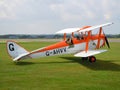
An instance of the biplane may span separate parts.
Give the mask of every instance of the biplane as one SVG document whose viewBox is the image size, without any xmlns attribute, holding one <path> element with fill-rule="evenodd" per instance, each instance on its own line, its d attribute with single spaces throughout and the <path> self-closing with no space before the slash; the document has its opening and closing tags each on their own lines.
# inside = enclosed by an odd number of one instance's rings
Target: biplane
<svg viewBox="0 0 120 90">
<path fill-rule="evenodd" d="M 81 28 L 69 28 L 61 30 L 55 33 L 58 34 L 63 34 L 63 40 L 57 43 L 41 48 L 32 51 L 28 51 L 15 42 L 13 41 L 7 41 L 7 50 L 10 56 L 12 57 L 13 61 L 20 61 L 25 59 L 29 59 L 36 58 L 52 56 L 56 55 L 69 54 L 74 54 L 75 57 L 81 57 L 83 61 L 84 60 L 89 60 L 90 62 L 94 62 L 96 61 L 96 57 L 94 55 L 104 52 L 108 51 L 106 50 L 99 49 L 104 46 L 105 46 L 105 43 L 110 49 L 110 46 L 108 40 L 103 31 L 103 27 L 108 26 L 114 23 L 105 23 L 107 24 L 103 24 L 94 26 L 85 26 Z M 95 29 L 99 29 L 97 34 L 92 34 L 93 30 L 97 30 Z M 68 36 L 69 34 L 69 38 Z"/>
</svg>

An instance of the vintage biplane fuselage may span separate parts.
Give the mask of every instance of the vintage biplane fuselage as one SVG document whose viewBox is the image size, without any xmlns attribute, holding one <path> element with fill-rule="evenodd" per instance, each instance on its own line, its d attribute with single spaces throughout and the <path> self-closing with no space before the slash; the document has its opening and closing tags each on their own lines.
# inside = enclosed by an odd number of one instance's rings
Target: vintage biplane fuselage
<svg viewBox="0 0 120 90">
<path fill-rule="evenodd" d="M 29 52 L 20 46 L 16 43 L 12 41 L 8 41 L 7 44 L 8 53 L 9 53 L 11 57 L 12 55 L 13 61 L 17 61 L 28 58 L 36 58 L 48 56 L 51 56 L 65 54 L 73 54 L 71 53 L 75 54 L 74 56 L 78 57 L 82 57 L 82 59 L 88 59 L 88 57 L 90 62 L 95 62 L 96 60 L 96 59 L 93 55 L 101 53 L 107 51 L 105 50 L 97 50 L 100 48 L 104 46 L 106 41 L 107 44 L 109 48 L 110 47 L 107 39 L 105 35 L 102 30 L 102 26 L 104 26 L 112 24 L 113 23 L 108 23 L 106 24 L 105 24 L 97 26 L 92 27 L 90 26 L 86 26 L 82 28 L 78 29 L 69 29 L 63 30 L 57 33 L 63 33 L 63 41 L 61 41 L 57 43 L 50 45 L 46 47 L 40 48 L 36 50 Z M 92 30 L 90 30 L 95 28 L 99 28 L 99 30 L 98 34 L 92 34 Z M 70 37 L 67 36 L 68 33 L 66 32 L 69 32 L 69 35 Z"/>
</svg>

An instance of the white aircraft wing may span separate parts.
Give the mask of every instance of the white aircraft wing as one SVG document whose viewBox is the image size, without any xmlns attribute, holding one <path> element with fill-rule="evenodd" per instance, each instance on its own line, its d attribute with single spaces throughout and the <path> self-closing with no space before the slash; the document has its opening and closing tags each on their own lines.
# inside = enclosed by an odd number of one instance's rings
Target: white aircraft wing
<svg viewBox="0 0 120 90">
<path fill-rule="evenodd" d="M 62 34 L 67 33 L 78 32 L 76 31 L 83 32 L 93 30 L 101 27 L 108 26 L 114 23 L 105 23 L 107 24 L 103 24 L 90 27 L 85 29 L 77 28 L 69 28 L 61 30 L 55 33 L 58 34 Z"/>
<path fill-rule="evenodd" d="M 108 26 L 114 23 L 105 23 L 107 24 L 103 24 L 94 26 L 84 29 L 83 29 L 78 32 L 84 32 L 96 29 L 101 27 Z"/>
<path fill-rule="evenodd" d="M 106 50 L 88 50 L 87 52 L 85 51 L 80 52 L 74 55 L 76 57 L 86 57 L 90 56 L 104 52 L 108 51 Z"/>
<path fill-rule="evenodd" d="M 81 29 L 79 28 L 69 28 L 61 30 L 55 33 L 57 33 L 57 34 L 70 33 L 75 32 Z"/>
</svg>

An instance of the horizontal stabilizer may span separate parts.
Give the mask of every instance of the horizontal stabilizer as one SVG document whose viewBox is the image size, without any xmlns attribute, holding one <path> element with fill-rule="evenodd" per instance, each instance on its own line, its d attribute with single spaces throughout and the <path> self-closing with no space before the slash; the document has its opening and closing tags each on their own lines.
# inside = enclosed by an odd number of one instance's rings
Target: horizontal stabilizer
<svg viewBox="0 0 120 90">
<path fill-rule="evenodd" d="M 13 59 L 13 61 L 17 61 L 21 59 L 30 58 L 28 55 L 29 55 L 29 53 L 26 53 L 22 54 Z"/>
<path fill-rule="evenodd" d="M 76 57 L 86 57 L 98 54 L 104 52 L 108 51 L 106 50 L 88 50 L 87 52 L 85 51 L 80 52 L 74 55 Z"/>
</svg>

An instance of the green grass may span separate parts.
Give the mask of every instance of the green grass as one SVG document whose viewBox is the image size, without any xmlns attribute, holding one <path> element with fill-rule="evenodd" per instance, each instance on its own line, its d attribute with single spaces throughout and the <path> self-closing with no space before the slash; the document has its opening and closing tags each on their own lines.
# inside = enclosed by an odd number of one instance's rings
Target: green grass
<svg viewBox="0 0 120 90">
<path fill-rule="evenodd" d="M 1 50 L 0 57 L 0 90 L 120 90 L 120 43 L 117 43 L 113 42 L 115 43 L 110 43 L 111 47 L 111 49 L 107 52 L 97 55 L 95 56 L 98 60 L 94 63 L 90 63 L 87 61 L 82 62 L 81 58 L 75 57 L 72 56 L 74 55 L 66 55 L 50 57 L 40 58 L 39 59 L 25 60 L 18 63 L 16 63 L 12 62 L 6 51 L 6 47 L 5 43 L 1 43 L 0 46 L 0 52 Z M 29 50 L 33 50 L 53 43 L 55 42 L 25 42 L 19 44 Z"/>
</svg>

